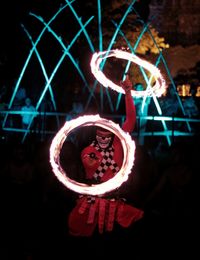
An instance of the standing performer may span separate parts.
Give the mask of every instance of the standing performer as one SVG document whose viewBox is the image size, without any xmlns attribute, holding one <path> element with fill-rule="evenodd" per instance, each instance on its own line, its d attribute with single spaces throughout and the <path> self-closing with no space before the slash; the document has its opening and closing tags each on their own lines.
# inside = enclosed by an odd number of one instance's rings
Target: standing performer
<svg viewBox="0 0 200 260">
<path fill-rule="evenodd" d="M 76 236 L 92 236 L 97 226 L 100 234 L 104 231 L 112 231 L 116 221 L 121 227 L 129 227 L 134 222 L 143 217 L 143 211 L 127 204 L 124 199 L 118 197 L 115 192 L 109 194 L 99 196 L 81 195 L 78 197 L 76 207 L 70 212 L 68 222 L 70 234 Z M 87 147 L 81 152 L 81 157 L 88 182 L 96 183 L 96 184 L 104 182 L 112 178 L 119 171 L 123 161 L 123 151 L 120 139 L 111 132 L 103 128 L 98 127 L 96 131 L 96 139 Z M 125 90 L 126 119 L 121 128 L 126 132 L 131 133 L 135 127 L 136 121 L 136 112 L 131 92 L 132 84 L 128 76 L 120 85 Z"/>
</svg>

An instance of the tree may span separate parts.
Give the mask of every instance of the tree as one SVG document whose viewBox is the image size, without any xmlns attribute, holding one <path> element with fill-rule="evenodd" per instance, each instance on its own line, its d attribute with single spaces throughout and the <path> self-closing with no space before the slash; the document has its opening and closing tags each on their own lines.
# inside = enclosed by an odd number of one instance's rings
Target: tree
<svg viewBox="0 0 200 260">
<path fill-rule="evenodd" d="M 129 12 L 124 22 L 120 28 L 119 32 L 111 49 L 124 49 L 128 50 L 132 49 L 136 54 L 143 57 L 150 54 L 155 55 L 164 49 L 169 48 L 169 44 L 165 43 L 165 39 L 159 35 L 158 31 L 150 25 L 145 28 L 147 29 L 143 31 L 144 27 L 147 25 L 143 19 L 144 15 L 141 11 L 148 7 L 149 1 L 139 1 L 134 4 L 132 8 L 131 12 Z M 114 0 L 110 1 L 101 1 L 102 5 L 101 6 L 102 10 L 101 15 L 101 26 L 102 34 L 103 50 L 107 50 L 115 31 L 119 24 L 122 18 L 132 1 Z M 106 63 L 104 70 L 111 78 L 117 80 L 121 79 L 122 73 L 120 73 L 120 69 L 122 72 L 126 65 L 126 60 L 119 65 L 119 60 L 114 61 L 109 59 Z M 99 49 L 98 20 L 96 15 L 95 18 L 90 28 L 90 35 L 94 43 L 96 49 Z M 130 69 L 133 78 L 137 82 L 145 83 L 142 74 L 135 65 L 134 67 Z M 92 12 L 97 14 L 97 7 L 90 6 Z M 115 75 L 113 75 L 113 66 L 115 69 Z"/>
</svg>

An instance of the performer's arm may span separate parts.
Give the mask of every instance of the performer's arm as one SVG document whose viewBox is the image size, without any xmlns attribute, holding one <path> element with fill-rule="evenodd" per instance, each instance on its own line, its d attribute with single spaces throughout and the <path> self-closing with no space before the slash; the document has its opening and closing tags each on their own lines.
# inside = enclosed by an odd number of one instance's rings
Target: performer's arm
<svg viewBox="0 0 200 260">
<path fill-rule="evenodd" d="M 121 82 L 121 85 L 125 92 L 125 97 L 126 115 L 126 119 L 122 126 L 122 129 L 127 132 L 129 132 L 129 133 L 133 131 L 136 123 L 136 111 L 134 103 L 133 98 L 131 95 L 132 84 L 128 76 L 127 76 L 125 80 Z"/>
</svg>

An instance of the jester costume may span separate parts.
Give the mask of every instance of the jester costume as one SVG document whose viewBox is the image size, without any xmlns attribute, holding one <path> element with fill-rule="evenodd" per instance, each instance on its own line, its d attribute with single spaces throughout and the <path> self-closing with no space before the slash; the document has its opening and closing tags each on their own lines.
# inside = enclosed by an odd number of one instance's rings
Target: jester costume
<svg viewBox="0 0 200 260">
<path fill-rule="evenodd" d="M 82 195 L 77 199 L 77 203 L 74 209 L 70 212 L 68 220 L 69 231 L 71 235 L 78 236 L 91 236 L 98 225 L 99 234 L 104 232 L 102 231 L 112 231 L 116 221 L 121 227 L 129 227 L 134 222 L 143 217 L 143 211 L 127 204 L 124 199 L 117 198 L 111 194 L 110 195 L 100 196 L 92 196 Z M 105 135 L 103 131 L 97 131 L 96 140 L 91 143 L 88 147 L 84 148 L 81 154 L 81 158 L 85 169 L 87 180 L 92 180 L 96 183 L 104 182 L 110 179 L 120 170 L 123 160 L 123 149 L 120 141 L 118 137 L 115 135 L 111 143 L 107 148 L 106 142 L 111 140 L 113 134 L 109 132 Z M 122 129 L 126 132 L 132 133 L 136 122 L 136 115 L 135 108 L 131 94 L 125 94 L 126 112 L 126 120 L 123 124 Z"/>
</svg>

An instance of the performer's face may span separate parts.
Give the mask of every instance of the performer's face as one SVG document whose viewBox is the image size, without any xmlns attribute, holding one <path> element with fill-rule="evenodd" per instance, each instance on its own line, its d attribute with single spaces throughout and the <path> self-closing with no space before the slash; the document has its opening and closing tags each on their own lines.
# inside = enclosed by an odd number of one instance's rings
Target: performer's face
<svg viewBox="0 0 200 260">
<path fill-rule="evenodd" d="M 106 149 L 107 148 L 111 145 L 113 137 L 113 133 L 107 130 L 102 129 L 104 130 L 97 129 L 96 134 L 96 139 L 100 148 L 102 149 Z"/>
</svg>

